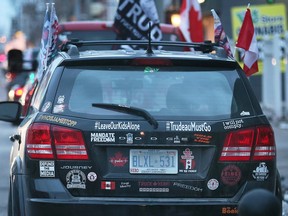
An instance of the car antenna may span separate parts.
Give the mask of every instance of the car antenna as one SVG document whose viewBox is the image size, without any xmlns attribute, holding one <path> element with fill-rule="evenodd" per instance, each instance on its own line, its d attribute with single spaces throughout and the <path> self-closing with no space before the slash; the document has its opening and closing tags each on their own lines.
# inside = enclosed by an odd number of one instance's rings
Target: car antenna
<svg viewBox="0 0 288 216">
<path fill-rule="evenodd" d="M 148 54 L 153 54 L 153 52 L 151 44 L 151 31 L 152 27 L 151 26 L 151 22 L 149 22 L 149 26 L 148 37 L 148 46 L 146 52 Z"/>
</svg>

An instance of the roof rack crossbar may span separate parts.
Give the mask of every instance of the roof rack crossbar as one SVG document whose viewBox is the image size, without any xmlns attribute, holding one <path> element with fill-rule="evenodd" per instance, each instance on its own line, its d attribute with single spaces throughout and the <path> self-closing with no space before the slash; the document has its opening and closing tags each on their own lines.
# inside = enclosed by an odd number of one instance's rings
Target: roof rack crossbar
<svg viewBox="0 0 288 216">
<path fill-rule="evenodd" d="M 72 40 L 74 41 L 70 41 L 66 42 L 67 43 L 62 46 L 61 50 L 66 51 L 70 44 L 74 45 L 78 47 L 88 46 L 119 45 L 146 45 L 150 43 L 145 40 L 104 40 L 88 41 Z M 196 43 L 181 42 L 161 41 L 152 41 L 150 42 L 152 46 L 164 46 L 185 47 L 192 48 L 196 51 L 201 51 L 205 53 L 208 53 L 216 50 L 217 44 L 210 41 L 206 41 L 201 43 L 200 42 Z"/>
</svg>

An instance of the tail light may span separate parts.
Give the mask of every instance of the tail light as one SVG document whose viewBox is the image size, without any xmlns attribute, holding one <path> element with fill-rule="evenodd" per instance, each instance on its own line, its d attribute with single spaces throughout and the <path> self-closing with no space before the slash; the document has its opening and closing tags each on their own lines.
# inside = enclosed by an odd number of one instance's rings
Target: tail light
<svg viewBox="0 0 288 216">
<path fill-rule="evenodd" d="M 88 157 L 83 137 L 81 131 L 71 129 L 57 126 L 52 126 L 52 129 L 54 137 L 54 142 L 56 151 L 57 159 L 66 159 L 70 160 L 72 159 L 83 160 L 88 159 Z"/>
<path fill-rule="evenodd" d="M 35 123 L 30 126 L 27 132 L 26 142 L 27 148 L 27 152 L 30 158 L 46 159 L 50 159 L 54 158 L 52 147 L 51 140 L 50 126 L 46 124 Z"/>
<path fill-rule="evenodd" d="M 245 129 L 241 130 L 233 131 L 227 134 L 221 154 L 219 161 L 249 161 L 252 157 L 252 160 L 271 160 L 275 158 L 276 154 L 274 135 L 272 128 L 268 126 L 260 126 L 260 127 Z"/>
<path fill-rule="evenodd" d="M 15 91 L 15 96 L 17 97 L 21 97 L 23 93 L 23 87 L 19 87 L 21 88 L 17 88 Z"/>
<path fill-rule="evenodd" d="M 86 149 L 84 140 L 81 131 L 73 129 L 57 126 L 52 126 L 48 124 L 40 123 L 34 123 L 28 128 L 26 140 L 27 150 L 28 156 L 33 159 L 50 159 L 73 160 L 84 160 L 88 159 L 88 155 Z"/>
<path fill-rule="evenodd" d="M 275 158 L 276 154 L 275 142 L 274 133 L 271 127 L 260 127 L 256 128 L 257 133 L 256 144 L 253 157 L 253 160 L 271 160 Z"/>
<path fill-rule="evenodd" d="M 254 129 L 245 129 L 247 130 L 242 130 L 230 132 L 226 137 L 220 159 L 220 161 L 246 161 L 250 159 L 253 141 L 254 139 Z"/>
</svg>

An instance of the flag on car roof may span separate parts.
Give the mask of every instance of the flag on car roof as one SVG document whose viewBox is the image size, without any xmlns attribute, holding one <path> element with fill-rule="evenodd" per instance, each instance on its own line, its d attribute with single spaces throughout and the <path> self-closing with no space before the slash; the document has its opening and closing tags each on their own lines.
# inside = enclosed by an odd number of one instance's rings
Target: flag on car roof
<svg viewBox="0 0 288 216">
<path fill-rule="evenodd" d="M 41 43 L 40 56 L 40 67 L 37 72 L 37 79 L 39 80 L 42 78 L 44 70 L 46 69 L 51 59 L 55 54 L 57 49 L 56 50 L 56 45 L 58 29 L 58 16 L 57 18 L 55 7 L 53 2 L 51 8 L 50 7 L 50 3 L 46 3 L 46 10 L 44 19 L 44 23 L 42 31 Z"/>
<path fill-rule="evenodd" d="M 58 18 L 56 14 L 56 11 L 54 3 L 52 3 L 52 5 L 50 17 L 50 28 L 48 42 L 49 46 L 48 57 L 47 56 L 48 65 L 52 57 L 56 54 L 57 50 L 56 43 L 57 43 L 58 27 L 59 23 L 58 22 Z"/>
<path fill-rule="evenodd" d="M 214 9 L 211 10 L 214 20 L 214 39 L 215 43 L 217 43 L 222 47 L 223 47 L 229 57 L 234 58 L 231 50 L 229 41 L 227 36 L 225 32 L 219 17 Z"/>
<path fill-rule="evenodd" d="M 114 21 L 114 25 L 117 35 L 117 39 L 121 39 L 124 40 L 128 39 L 135 40 L 148 40 L 149 24 L 150 22 L 151 26 L 151 41 L 160 41 L 162 38 L 162 33 L 160 27 L 160 22 L 156 8 L 154 0 L 120 0 L 118 6 L 115 17 Z"/>
<path fill-rule="evenodd" d="M 46 3 L 46 10 L 44 19 L 44 23 L 42 31 L 41 43 L 40 56 L 40 64 L 41 70 L 46 68 L 47 63 L 47 59 L 48 43 L 50 24 L 49 4 L 50 3 Z"/>
<path fill-rule="evenodd" d="M 180 10 L 180 16 L 181 20 L 180 25 L 179 27 L 183 35 L 184 39 L 188 42 L 202 42 L 204 38 L 203 33 L 202 14 L 200 5 L 197 0 L 183 0 L 182 3 Z"/>
<path fill-rule="evenodd" d="M 240 30 L 237 43 L 236 42 L 236 47 L 243 49 L 244 51 L 241 55 L 244 64 L 243 69 L 247 76 L 249 76 L 257 72 L 258 72 L 258 59 L 259 53 L 257 43 L 256 35 L 254 29 L 254 27 L 250 10 L 248 5 L 244 18 L 241 29 Z"/>
</svg>

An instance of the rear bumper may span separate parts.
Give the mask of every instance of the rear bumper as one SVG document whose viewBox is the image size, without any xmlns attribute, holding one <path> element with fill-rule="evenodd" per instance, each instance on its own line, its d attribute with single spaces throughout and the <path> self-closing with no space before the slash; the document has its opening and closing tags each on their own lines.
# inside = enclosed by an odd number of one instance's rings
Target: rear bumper
<svg viewBox="0 0 288 216">
<path fill-rule="evenodd" d="M 237 208 L 238 202 L 243 194 L 249 190 L 260 186 L 253 182 L 247 183 L 234 197 L 228 198 L 153 198 L 125 197 L 75 197 L 70 194 L 66 187 L 65 188 L 59 179 L 33 179 L 33 183 L 34 187 L 32 191 L 28 187 L 23 187 L 24 191 L 24 208 L 22 212 L 25 212 L 24 216 L 52 216 L 66 216 L 64 215 L 73 216 L 75 215 L 80 216 L 99 216 L 108 216 L 112 215 L 123 216 L 140 216 L 144 215 L 175 216 L 179 215 L 184 216 L 201 216 L 207 215 L 212 216 L 227 216 L 232 215 L 236 216 L 238 212 Z"/>
<path fill-rule="evenodd" d="M 238 215 L 237 204 L 232 204 L 224 200 L 220 201 L 204 200 L 195 200 L 193 201 L 189 199 L 154 199 L 120 198 L 92 198 L 90 199 L 74 198 L 70 200 L 52 199 L 30 199 L 26 204 L 27 215 L 32 216 L 37 215 L 46 216 L 57 215 L 61 216 L 66 215 L 72 216 L 76 215 L 87 216 L 95 215 L 96 216 L 108 216 L 112 215 L 123 216 L 145 216 L 150 215 L 157 216 L 155 215 L 164 216 L 175 216 L 179 215 L 184 216 L 200 216 L 207 215 L 211 216 L 228 215 Z"/>
<path fill-rule="evenodd" d="M 108 216 L 112 215 L 123 216 L 145 216 L 149 215 L 158 216 L 175 216 L 179 215 L 184 216 L 200 216 L 207 215 L 211 216 L 228 215 L 237 215 L 237 206 L 238 196 L 229 199 L 193 198 L 150 198 L 128 197 L 73 197 L 58 179 L 41 179 L 39 180 L 35 179 L 34 183 L 36 194 L 27 199 L 25 205 L 25 211 L 27 216 L 52 216 L 62 216 L 66 215 L 71 216 L 78 215 L 85 216 Z M 42 194 L 42 198 L 31 198 L 38 195 Z"/>
</svg>

